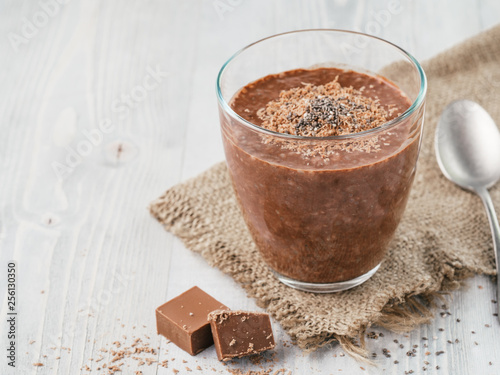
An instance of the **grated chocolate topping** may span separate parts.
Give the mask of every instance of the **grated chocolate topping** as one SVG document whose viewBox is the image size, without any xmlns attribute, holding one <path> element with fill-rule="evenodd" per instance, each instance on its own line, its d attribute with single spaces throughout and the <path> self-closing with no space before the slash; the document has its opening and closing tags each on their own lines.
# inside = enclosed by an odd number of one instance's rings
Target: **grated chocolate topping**
<svg viewBox="0 0 500 375">
<path fill-rule="evenodd" d="M 362 89 L 356 90 L 351 87 L 342 87 L 336 79 L 324 85 L 303 84 L 304 86 L 282 91 L 278 100 L 270 101 L 266 106 L 258 111 L 258 116 L 263 122 L 261 126 L 267 129 L 283 133 L 304 136 L 317 136 L 321 137 L 356 133 L 377 127 L 384 123 L 391 117 L 391 113 L 378 103 L 378 101 L 364 95 Z"/>
</svg>

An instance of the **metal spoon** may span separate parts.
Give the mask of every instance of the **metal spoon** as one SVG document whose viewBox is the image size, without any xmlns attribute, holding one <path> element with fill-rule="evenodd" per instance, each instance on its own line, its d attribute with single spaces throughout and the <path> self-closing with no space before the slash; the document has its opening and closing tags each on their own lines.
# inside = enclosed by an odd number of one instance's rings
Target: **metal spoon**
<svg viewBox="0 0 500 375">
<path fill-rule="evenodd" d="M 498 310 L 500 314 L 500 275 L 499 271 L 500 231 L 499 224 L 492 201 L 487 189 L 494 185 L 500 178 L 500 132 L 491 116 L 477 103 L 467 100 L 461 100 L 450 103 L 444 110 L 439 121 L 436 132 L 435 147 L 438 163 L 442 172 L 447 178 L 461 187 L 478 194 L 484 203 L 492 232 L 497 274 L 497 289 Z"/>
</svg>

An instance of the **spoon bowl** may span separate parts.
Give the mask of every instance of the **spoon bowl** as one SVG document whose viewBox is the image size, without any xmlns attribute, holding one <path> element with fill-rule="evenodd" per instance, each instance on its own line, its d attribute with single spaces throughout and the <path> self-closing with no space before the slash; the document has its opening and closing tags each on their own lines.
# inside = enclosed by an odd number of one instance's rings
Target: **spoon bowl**
<svg viewBox="0 0 500 375">
<path fill-rule="evenodd" d="M 446 177 L 463 188 L 474 191 L 478 188 L 484 187 L 488 188 L 495 184 L 500 178 L 500 133 L 493 119 L 479 104 L 468 100 L 459 100 L 448 105 L 443 112 L 436 131 L 436 153 L 439 166 Z"/>
</svg>

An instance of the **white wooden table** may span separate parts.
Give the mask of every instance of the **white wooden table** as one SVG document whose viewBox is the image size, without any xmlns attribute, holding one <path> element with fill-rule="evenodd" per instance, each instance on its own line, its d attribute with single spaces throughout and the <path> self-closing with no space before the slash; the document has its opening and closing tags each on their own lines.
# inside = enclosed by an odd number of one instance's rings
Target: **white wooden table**
<svg viewBox="0 0 500 375">
<path fill-rule="evenodd" d="M 102 374 L 96 369 L 113 358 L 109 350 L 117 340 L 130 343 L 136 337 L 160 349 L 152 358 L 160 362 L 169 359 L 168 367 L 142 364 L 130 358 L 124 361 L 123 374 L 153 374 L 192 373 L 229 374 L 228 369 L 286 369 L 294 374 L 500 374 L 500 327 L 494 314 L 495 287 L 490 277 L 474 277 L 449 301 L 451 315 L 437 313 L 433 323 L 404 336 L 375 328 L 384 335 L 377 340 L 368 339 L 369 350 L 377 354 L 375 367 L 364 365 L 343 354 L 339 347 L 326 348 L 307 356 L 289 344 L 289 337 L 275 324 L 277 338 L 276 363 L 251 364 L 247 359 L 226 367 L 217 362 L 213 347 L 193 358 L 156 335 L 154 308 L 195 284 L 233 308 L 258 309 L 237 284 L 188 250 L 149 216 L 147 205 L 167 188 L 202 171 L 223 158 L 214 88 L 217 70 L 233 52 L 251 42 L 279 32 L 305 28 L 341 28 L 368 31 L 396 43 L 423 60 L 499 22 L 500 4 L 497 0 L 448 0 L 402 1 L 386 23 L 379 14 L 390 7 L 387 1 L 311 0 L 211 0 L 155 1 L 133 0 L 37 1 L 1 0 L 0 5 L 0 335 L 0 374 Z M 16 261 L 16 369 L 7 366 L 8 330 L 7 269 L 10 259 Z M 405 354 L 418 344 L 414 358 Z M 391 358 L 383 356 L 382 348 L 390 350 Z"/>
</svg>

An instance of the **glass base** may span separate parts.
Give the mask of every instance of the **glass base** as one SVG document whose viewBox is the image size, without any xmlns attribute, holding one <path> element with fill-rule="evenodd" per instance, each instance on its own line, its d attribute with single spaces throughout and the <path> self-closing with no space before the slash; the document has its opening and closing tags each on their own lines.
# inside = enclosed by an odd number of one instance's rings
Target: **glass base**
<svg viewBox="0 0 500 375">
<path fill-rule="evenodd" d="M 288 277 L 282 275 L 275 271 L 272 271 L 278 279 L 284 284 L 293 288 L 304 291 L 318 293 L 329 293 L 342 291 L 350 289 L 363 283 L 373 276 L 380 267 L 380 262 L 376 267 L 364 274 L 356 278 L 350 280 L 330 283 L 312 283 L 295 280 Z"/>
</svg>

